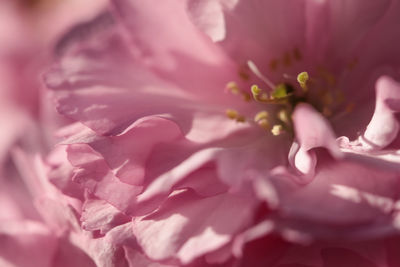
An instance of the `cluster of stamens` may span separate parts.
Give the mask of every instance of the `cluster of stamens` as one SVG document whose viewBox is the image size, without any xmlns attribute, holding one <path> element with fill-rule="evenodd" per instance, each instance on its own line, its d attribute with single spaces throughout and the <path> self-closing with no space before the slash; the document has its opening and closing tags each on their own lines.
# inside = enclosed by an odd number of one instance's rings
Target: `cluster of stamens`
<svg viewBox="0 0 400 267">
<path fill-rule="evenodd" d="M 261 73 L 253 62 L 249 60 L 247 67 L 256 77 L 263 81 L 266 86 L 269 90 L 265 90 L 255 84 L 251 86 L 250 90 L 251 94 L 241 89 L 236 82 L 229 82 L 226 87 L 227 91 L 235 95 L 241 96 L 245 102 L 255 101 L 262 104 L 269 104 L 265 108 L 257 112 L 252 120 L 248 120 L 245 116 L 233 109 L 226 110 L 227 117 L 238 122 L 249 122 L 254 123 L 260 127 L 276 136 L 285 133 L 293 133 L 293 128 L 291 115 L 297 103 L 304 102 L 309 102 L 326 117 L 331 117 L 333 113 L 332 109 L 344 102 L 344 96 L 341 91 L 334 89 L 336 84 L 335 76 L 329 72 L 321 68 L 319 70 L 318 78 L 326 84 L 322 86 L 318 84 L 318 80 L 313 80 L 306 71 L 300 73 L 295 77 L 285 74 L 283 76 L 284 78 L 297 81 L 294 87 L 292 82 L 284 82 L 276 85 Z M 350 113 L 354 107 L 354 103 L 348 103 L 344 109 L 344 113 Z M 246 72 L 240 71 L 240 77 L 244 80 L 248 80 L 250 75 L 246 74 Z M 295 50 L 294 58 L 301 61 L 301 55 L 299 51 Z M 277 67 L 277 62 L 271 61 L 270 67 L 275 71 Z M 287 55 L 282 62 L 289 64 L 289 58 Z M 355 62 L 348 66 L 354 68 Z M 311 90 L 314 98 L 310 97 Z M 270 115 L 271 109 L 274 116 Z M 276 106 L 271 108 L 271 105 Z"/>
</svg>

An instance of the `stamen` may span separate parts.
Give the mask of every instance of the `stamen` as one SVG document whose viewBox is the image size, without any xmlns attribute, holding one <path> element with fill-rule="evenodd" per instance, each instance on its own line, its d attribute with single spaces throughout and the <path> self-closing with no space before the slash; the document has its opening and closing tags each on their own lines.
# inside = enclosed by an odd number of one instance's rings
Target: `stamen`
<svg viewBox="0 0 400 267">
<path fill-rule="evenodd" d="M 236 119 L 239 115 L 237 111 L 232 109 L 227 109 L 226 112 L 227 117 L 231 119 Z"/>
<path fill-rule="evenodd" d="M 271 133 L 275 136 L 277 136 L 283 134 L 284 132 L 283 126 L 279 124 L 277 124 L 273 126 L 271 130 Z"/>
<path fill-rule="evenodd" d="M 268 119 L 269 114 L 268 113 L 267 111 L 260 111 L 255 115 L 254 120 L 259 126 L 265 130 L 269 130 L 270 129 L 270 125 Z"/>
<path fill-rule="evenodd" d="M 309 80 L 309 76 L 307 72 L 302 72 L 298 74 L 297 79 L 297 80 L 301 87 L 304 91 L 308 91 L 307 82 Z"/>
<path fill-rule="evenodd" d="M 226 111 L 226 115 L 229 119 L 236 120 L 238 122 L 245 122 L 245 117 L 241 115 L 235 110 L 231 109 L 227 109 Z"/>
<path fill-rule="evenodd" d="M 255 63 L 250 60 L 247 63 L 251 71 L 259 78 L 267 84 L 267 86 L 274 90 L 275 86 L 275 85 L 266 77 L 261 73 L 255 64 Z"/>
<path fill-rule="evenodd" d="M 264 102 L 268 100 L 268 94 L 263 91 L 263 90 L 256 85 L 253 85 L 251 88 L 251 90 L 253 97 L 256 101 Z"/>
<path fill-rule="evenodd" d="M 235 95 L 238 95 L 240 91 L 240 89 L 236 82 L 230 81 L 232 82 L 227 83 L 226 87 L 226 91 L 228 91 Z"/>
<path fill-rule="evenodd" d="M 257 113 L 254 118 L 254 121 L 258 122 L 260 120 L 264 119 L 268 119 L 269 115 L 270 114 L 266 111 L 261 111 Z"/>
<path fill-rule="evenodd" d="M 290 119 L 288 111 L 285 109 L 283 109 L 278 112 L 278 119 L 282 121 L 283 122 L 288 125 L 289 123 L 290 125 Z"/>
</svg>

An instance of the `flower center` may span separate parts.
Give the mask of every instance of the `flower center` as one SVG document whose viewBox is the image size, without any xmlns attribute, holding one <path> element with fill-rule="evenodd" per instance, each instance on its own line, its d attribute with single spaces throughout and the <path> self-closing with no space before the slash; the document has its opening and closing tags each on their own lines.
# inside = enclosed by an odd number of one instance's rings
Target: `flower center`
<svg viewBox="0 0 400 267">
<path fill-rule="evenodd" d="M 255 75 L 258 79 L 262 81 L 262 84 L 253 84 L 250 88 L 250 92 L 247 90 L 242 90 L 236 82 L 229 82 L 226 87 L 226 90 L 233 94 L 242 96 L 244 101 L 249 102 L 254 101 L 258 104 L 253 119 L 249 119 L 238 111 L 233 109 L 226 110 L 227 117 L 240 123 L 246 122 L 253 123 L 275 136 L 287 133 L 293 135 L 293 125 L 291 116 L 297 104 L 303 102 L 310 103 L 313 107 L 330 120 L 334 120 L 351 112 L 354 107 L 354 103 L 348 102 L 342 91 L 336 88 L 336 77 L 329 71 L 321 67 L 312 75 L 305 71 L 298 73 L 297 77 L 286 74 L 282 74 L 282 81 L 277 84 L 274 83 L 264 75 L 260 71 L 252 61 L 248 61 L 247 68 L 250 72 L 250 74 L 240 71 L 240 77 L 244 80 L 248 80 L 251 74 Z M 276 67 L 272 60 L 270 66 Z M 288 57 L 282 57 L 285 59 L 289 60 Z"/>
</svg>

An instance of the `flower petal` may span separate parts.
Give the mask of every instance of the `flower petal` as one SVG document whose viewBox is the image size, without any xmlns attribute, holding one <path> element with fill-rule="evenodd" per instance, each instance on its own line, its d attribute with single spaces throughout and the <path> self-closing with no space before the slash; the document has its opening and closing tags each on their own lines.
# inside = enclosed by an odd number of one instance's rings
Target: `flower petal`
<svg viewBox="0 0 400 267">
<path fill-rule="evenodd" d="M 338 161 L 320 151 L 318 155 L 318 163 L 314 179 L 308 185 L 298 185 L 289 178 L 282 176 L 271 180 L 275 186 L 278 194 L 280 215 L 282 220 L 279 225 L 283 227 L 287 224 L 303 232 L 318 236 L 333 238 L 355 238 L 378 235 L 389 232 L 393 230 L 391 213 L 398 195 L 397 189 L 399 185 L 398 172 L 376 165 L 346 158 Z"/>
<path fill-rule="evenodd" d="M 399 130 L 399 123 L 394 114 L 400 111 L 400 83 L 388 76 L 381 76 L 376 83 L 376 104 L 374 114 L 365 132 L 360 140 L 365 146 L 366 148 L 370 147 L 370 149 L 381 149 L 387 146 L 397 137 Z"/>
<path fill-rule="evenodd" d="M 297 105 L 292 116 L 295 130 L 296 138 L 299 143 L 298 148 L 292 147 L 291 155 L 289 159 L 291 160 L 293 165 L 302 173 L 309 177 L 313 177 L 317 159 L 312 149 L 322 147 L 320 148 L 325 148 L 335 157 L 340 157 L 341 153 L 335 139 L 333 131 L 328 121 L 310 105 L 302 103 Z"/>
<path fill-rule="evenodd" d="M 154 260 L 163 260 L 177 258 L 184 264 L 188 264 L 196 258 L 208 252 L 214 251 L 231 241 L 233 235 L 249 222 L 252 206 L 248 199 L 226 194 L 208 198 L 199 198 L 188 192 L 183 192 L 171 197 L 157 212 L 143 218 L 138 218 L 134 219 L 134 223 L 133 230 L 138 241 L 147 255 Z"/>
</svg>

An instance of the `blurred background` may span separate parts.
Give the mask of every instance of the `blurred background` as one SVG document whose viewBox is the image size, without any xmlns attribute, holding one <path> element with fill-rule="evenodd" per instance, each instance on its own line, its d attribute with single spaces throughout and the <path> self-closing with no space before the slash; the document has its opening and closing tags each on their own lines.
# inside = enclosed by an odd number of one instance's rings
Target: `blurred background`
<svg viewBox="0 0 400 267">
<path fill-rule="evenodd" d="M 57 140 L 54 134 L 55 130 L 67 122 L 57 115 L 51 96 L 43 84 L 42 77 L 45 70 L 51 68 L 51 64 L 55 59 L 53 55 L 54 48 L 60 37 L 77 24 L 90 20 L 105 8 L 107 0 L 0 0 L 0 266 L 47 266 L 50 258 L 54 259 L 53 233 L 58 228 L 49 226 L 48 221 L 38 198 L 51 193 L 48 182 L 42 179 L 37 163 L 46 156 Z M 62 250 L 58 250 L 57 257 L 61 257 Z M 42 252 L 48 248 L 48 255 Z M 68 262 L 63 259 L 59 262 Z"/>
</svg>

